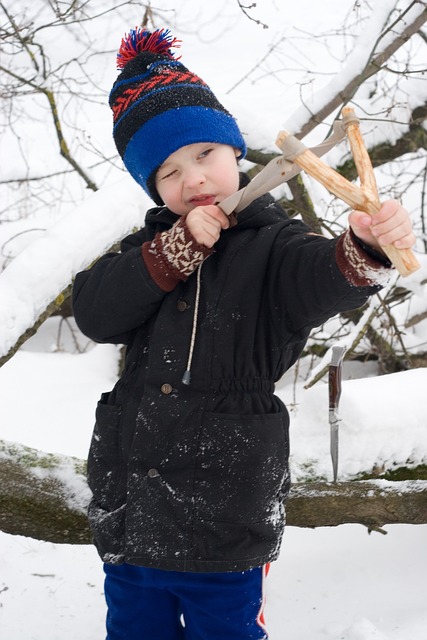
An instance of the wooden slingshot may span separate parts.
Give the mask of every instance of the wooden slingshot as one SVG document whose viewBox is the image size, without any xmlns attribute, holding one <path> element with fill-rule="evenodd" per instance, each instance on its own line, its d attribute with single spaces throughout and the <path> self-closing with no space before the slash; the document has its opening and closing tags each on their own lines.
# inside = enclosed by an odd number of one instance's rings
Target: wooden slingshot
<svg viewBox="0 0 427 640">
<path fill-rule="evenodd" d="M 301 142 L 286 131 L 281 131 L 276 141 L 277 146 L 281 149 L 286 159 L 292 161 L 325 186 L 329 191 L 355 209 L 373 215 L 379 211 L 381 204 L 379 200 L 377 187 L 372 165 L 359 128 L 359 120 L 351 107 L 344 107 L 342 113 L 344 125 L 360 181 L 360 187 L 350 182 L 326 164 Z M 391 245 L 381 247 L 384 252 L 401 275 L 406 277 L 421 267 L 411 249 L 398 249 Z"/>
</svg>

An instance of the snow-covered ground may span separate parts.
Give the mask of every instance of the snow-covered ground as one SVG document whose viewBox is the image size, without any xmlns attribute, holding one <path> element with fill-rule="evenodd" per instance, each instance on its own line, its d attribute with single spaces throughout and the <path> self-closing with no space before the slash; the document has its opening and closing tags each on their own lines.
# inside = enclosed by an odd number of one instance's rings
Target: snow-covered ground
<svg viewBox="0 0 427 640">
<path fill-rule="evenodd" d="M 427 612 L 425 592 L 427 526 L 396 525 L 389 527 L 387 536 L 376 533 L 370 535 L 360 525 L 347 525 L 337 528 L 305 529 L 287 528 L 281 558 L 273 565 L 267 581 L 266 621 L 271 640 L 427 640 Z M 103 578 L 101 564 L 94 548 L 39 543 L 29 539 L 0 534 L 0 637 L 5 640 L 100 640 L 105 637 L 104 627 L 105 609 L 103 597 Z"/>
</svg>

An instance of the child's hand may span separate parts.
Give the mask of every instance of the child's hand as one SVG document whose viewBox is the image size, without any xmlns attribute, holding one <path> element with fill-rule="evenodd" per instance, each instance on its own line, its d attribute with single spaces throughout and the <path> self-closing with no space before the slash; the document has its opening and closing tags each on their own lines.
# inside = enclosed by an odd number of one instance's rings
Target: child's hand
<svg viewBox="0 0 427 640">
<path fill-rule="evenodd" d="M 186 224 L 188 229 L 198 244 L 211 248 L 218 240 L 222 230 L 229 228 L 230 224 L 228 217 L 220 208 L 214 205 L 207 205 L 205 206 L 199 206 L 191 210 L 186 217 Z"/>
<path fill-rule="evenodd" d="M 416 239 L 412 229 L 412 224 L 407 210 L 403 207 L 395 200 L 388 200 L 382 204 L 380 211 L 373 216 L 367 214 L 359 211 L 353 211 L 349 217 L 349 223 L 355 235 L 364 242 L 381 251 L 382 246 L 393 244 L 397 249 L 410 249 L 415 243 Z"/>
</svg>

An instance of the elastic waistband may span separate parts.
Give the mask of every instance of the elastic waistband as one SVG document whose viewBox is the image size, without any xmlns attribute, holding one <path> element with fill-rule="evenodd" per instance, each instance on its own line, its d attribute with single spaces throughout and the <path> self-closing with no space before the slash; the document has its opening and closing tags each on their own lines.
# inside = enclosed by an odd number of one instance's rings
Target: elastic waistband
<svg viewBox="0 0 427 640">
<path fill-rule="evenodd" d="M 252 393 L 256 392 L 261 393 L 266 393 L 270 394 L 274 392 L 274 384 L 269 378 L 250 377 L 246 378 L 225 378 L 211 380 L 211 390 L 215 392 L 226 393 L 234 392 L 245 393 Z"/>
</svg>

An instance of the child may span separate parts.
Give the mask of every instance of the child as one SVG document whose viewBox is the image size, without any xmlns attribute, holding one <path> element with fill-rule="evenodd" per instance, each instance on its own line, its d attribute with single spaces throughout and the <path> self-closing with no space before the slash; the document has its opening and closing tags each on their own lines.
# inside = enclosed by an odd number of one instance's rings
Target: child
<svg viewBox="0 0 427 640">
<path fill-rule="evenodd" d="M 176 60 L 170 48 L 178 43 L 165 31 L 149 32 L 135 30 L 123 41 L 118 58 L 122 70 L 110 94 L 116 146 L 129 172 L 159 206 L 147 212 L 145 227 L 123 240 L 121 253 L 110 253 L 76 277 L 73 300 L 75 317 L 83 333 L 97 341 L 127 345 L 125 368 L 113 390 L 100 398 L 88 463 L 88 480 L 93 496 L 88 512 L 95 543 L 105 566 L 108 640 L 243 639 L 267 638 L 263 620 L 263 581 L 267 565 L 278 556 L 285 521 L 284 506 L 289 487 L 288 454 L 288 415 L 284 404 L 274 395 L 274 385 L 299 356 L 311 330 L 339 312 L 362 306 L 380 287 L 392 270 L 381 250 L 382 243 L 409 248 L 415 243 L 408 214 L 396 201 L 387 201 L 373 219 L 359 211 L 350 213 L 351 230 L 332 240 L 314 234 L 300 221 L 288 218 L 268 193 L 238 214 L 235 226 L 217 204 L 240 188 L 237 160 L 245 155 L 245 143 L 236 123 L 204 82 Z"/>
</svg>

